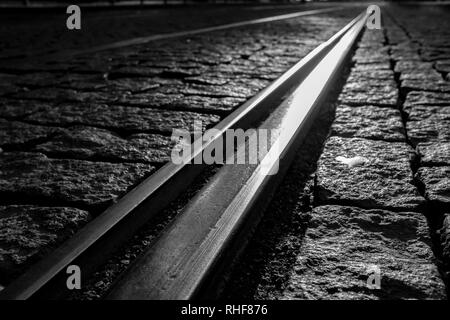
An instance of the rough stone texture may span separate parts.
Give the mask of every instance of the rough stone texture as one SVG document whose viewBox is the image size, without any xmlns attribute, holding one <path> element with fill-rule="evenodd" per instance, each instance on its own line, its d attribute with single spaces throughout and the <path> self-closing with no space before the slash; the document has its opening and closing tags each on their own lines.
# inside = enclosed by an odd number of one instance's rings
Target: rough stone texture
<svg viewBox="0 0 450 320">
<path fill-rule="evenodd" d="M 364 71 L 360 70 L 361 65 L 356 65 L 352 70 L 348 78 L 347 77 L 347 82 L 353 83 L 362 81 L 366 82 L 367 80 L 371 81 L 376 80 L 381 81 L 383 85 L 387 82 L 391 85 L 395 85 L 395 82 L 393 82 L 394 74 L 392 70 L 386 70 L 382 69 L 380 70 L 376 68 L 366 68 Z M 366 64 L 362 66 L 367 66 Z"/>
<path fill-rule="evenodd" d="M 450 265 L 450 213 L 446 213 L 444 218 L 443 225 L 440 231 L 440 238 L 442 250 L 442 254 L 444 259 L 444 261 L 449 267 Z"/>
<path fill-rule="evenodd" d="M 408 90 L 420 90 L 438 92 L 446 93 L 450 93 L 450 84 L 444 81 L 432 81 L 429 79 L 417 79 L 412 80 L 408 79 L 407 80 L 403 80 L 401 83 L 401 87 Z"/>
<path fill-rule="evenodd" d="M 127 190 L 152 172 L 154 168 L 150 165 L 136 164 L 121 164 L 103 163 L 75 160 L 59 160 L 50 159 L 39 153 L 16 153 L 2 152 L 0 156 L 0 193 L 5 201 L 10 201 L 15 199 L 23 201 L 27 199 L 40 203 L 68 204 L 79 207 L 91 207 L 95 209 L 103 209 L 124 194 Z"/>
<path fill-rule="evenodd" d="M 400 210 L 418 210 L 424 201 L 412 183 L 412 173 L 410 167 L 410 158 L 413 150 L 405 143 L 377 141 L 355 138 L 330 137 L 318 162 L 318 167 L 316 175 L 315 196 L 315 202 L 321 204 L 338 204 L 355 205 L 365 208 L 380 208 Z M 337 156 L 347 158 L 362 157 L 368 160 L 363 163 L 352 167 L 337 160 Z"/>
<path fill-rule="evenodd" d="M 385 62 L 381 63 L 363 64 L 357 64 L 352 68 L 352 72 L 363 72 L 363 73 L 375 71 L 386 71 L 390 72 L 391 71 L 389 62 Z"/>
<path fill-rule="evenodd" d="M 381 78 L 381 79 L 377 78 L 373 79 L 368 76 L 362 76 L 358 78 L 354 75 L 353 79 L 356 79 L 353 81 L 348 80 L 344 86 L 342 91 L 364 91 L 370 88 L 374 88 L 381 91 L 386 92 L 396 88 L 396 84 L 393 77 L 386 79 Z"/>
<path fill-rule="evenodd" d="M 18 99 L 22 99 L 41 100 L 50 103 L 78 102 L 85 103 L 95 102 L 100 103 L 110 103 L 118 101 L 121 96 L 119 92 L 115 92 L 111 91 L 107 92 L 103 91 L 84 91 L 52 87 L 48 88 L 40 88 L 34 89 L 24 92 L 20 92 L 11 96 Z"/>
<path fill-rule="evenodd" d="M 0 206 L 0 281 L 6 285 L 12 278 L 19 274 L 28 266 L 44 255 L 49 252 L 49 250 L 69 237 L 74 233 L 90 219 L 89 213 L 75 208 L 55 207 L 17 206 Z"/>
<path fill-rule="evenodd" d="M 24 100 L 12 100 L 0 99 L 0 117 L 15 119 L 21 118 L 22 117 L 33 113 L 40 110 L 48 110 L 51 106 L 47 103 Z"/>
<path fill-rule="evenodd" d="M 409 108 L 413 105 L 427 105 L 436 106 L 441 105 L 446 106 L 450 106 L 450 94 L 446 93 L 431 92 L 423 91 L 412 91 L 407 94 L 406 99 L 403 106 L 406 111 Z"/>
<path fill-rule="evenodd" d="M 446 142 L 450 142 L 450 107 L 417 106 L 413 106 L 408 109 L 408 119 L 406 126 L 409 138 L 414 145 L 420 142 L 428 142 L 433 141 Z"/>
<path fill-rule="evenodd" d="M 342 92 L 339 97 L 339 102 L 344 104 L 355 105 L 365 105 L 370 104 L 382 106 L 390 106 L 395 107 L 397 103 L 398 95 L 398 89 L 394 86 L 372 86 L 368 84 L 365 86 L 359 85 L 355 83 L 350 86 L 346 87 Z"/>
<path fill-rule="evenodd" d="M 48 137 L 52 134 L 61 130 L 58 128 L 41 126 L 35 125 L 31 125 L 26 123 L 15 121 L 10 121 L 4 120 L 0 118 L 0 146 L 15 146 L 37 142 Z"/>
<path fill-rule="evenodd" d="M 352 107 L 343 105 L 339 105 L 336 109 L 336 115 L 331 129 L 332 135 L 336 135 L 344 137 L 354 137 L 392 141 L 405 141 L 405 135 L 401 118 L 400 112 L 395 109 L 372 106 Z"/>
<path fill-rule="evenodd" d="M 314 209 L 310 223 L 306 233 L 304 244 L 298 256 L 287 287 L 280 298 L 285 299 L 413 299 L 446 299 L 445 286 L 433 261 L 433 254 L 430 248 L 426 220 L 420 213 L 404 212 L 392 212 L 381 210 L 365 210 L 353 207 L 322 206 Z M 368 289 L 367 282 L 372 264 L 380 269 L 380 289 Z"/>
<path fill-rule="evenodd" d="M 445 73 L 450 73 L 450 58 L 449 60 L 445 60 L 437 61 L 436 62 L 435 66 L 437 71 Z"/>
<path fill-rule="evenodd" d="M 399 79 L 402 81 L 407 80 L 411 81 L 426 82 L 436 82 L 440 83 L 440 82 L 444 83 L 440 74 L 432 69 L 432 67 L 431 67 L 427 69 L 420 69 L 420 67 L 417 71 L 416 69 L 406 70 L 401 71 Z"/>
<path fill-rule="evenodd" d="M 0 97 L 3 96 L 9 95 L 13 93 L 15 93 L 21 90 L 21 88 L 20 87 L 15 85 L 14 82 L 14 78 L 15 80 L 16 76 L 8 74 L 0 73 Z"/>
<path fill-rule="evenodd" d="M 442 166 L 440 167 L 420 167 L 415 177 L 425 186 L 425 197 L 434 203 L 443 208 L 450 211 L 450 166 Z"/>
<path fill-rule="evenodd" d="M 389 61 L 389 56 L 387 53 L 387 48 L 383 47 L 376 51 L 375 52 L 369 48 L 370 49 L 363 48 L 359 48 L 355 53 L 355 54 L 352 59 L 357 63 L 363 64 L 374 63 L 388 63 Z"/>
<path fill-rule="evenodd" d="M 219 116 L 185 111 L 166 111 L 153 109 L 133 107 L 113 106 L 94 104 L 74 104 L 76 105 L 64 104 L 45 112 L 38 112 L 27 117 L 26 119 L 44 124 L 63 125 L 79 124 L 103 127 L 133 132 L 142 132 L 149 131 L 162 132 L 167 134 L 171 134 L 173 129 L 179 129 L 192 130 L 194 125 L 194 120 L 200 120 L 205 127 L 210 126 L 220 120 Z"/>
<path fill-rule="evenodd" d="M 151 94 L 146 93 L 134 94 L 118 100 L 122 103 L 126 103 L 132 105 L 136 105 L 154 108 L 176 110 L 189 110 L 205 112 L 209 111 L 212 112 L 229 112 L 247 100 L 245 98 L 233 97 L 223 97 L 219 98 L 215 97 L 192 95 L 186 96 L 175 93 L 169 94 L 155 93 Z"/>
<path fill-rule="evenodd" d="M 45 143 L 38 145 L 35 150 L 46 154 L 75 159 L 89 159 L 119 162 L 143 162 L 160 163 L 169 161 L 171 149 L 174 144 L 169 137 L 156 134 L 136 134 L 129 136 L 125 139 L 110 131 L 96 128 L 79 126 L 71 128 L 56 136 L 49 141 Z"/>
<path fill-rule="evenodd" d="M 420 161 L 421 165 L 430 166 L 442 165 L 446 165 L 450 166 L 450 142 L 424 142 L 422 143 L 418 143 L 416 150 L 420 156 Z"/>
<path fill-rule="evenodd" d="M 427 74 L 428 74 L 429 70 L 432 70 L 432 63 L 419 61 L 415 60 L 400 60 L 395 63 L 394 71 L 398 73 L 401 73 L 401 80 L 404 76 L 403 74 L 407 72 L 411 73 L 416 72 L 421 72 Z"/>
</svg>

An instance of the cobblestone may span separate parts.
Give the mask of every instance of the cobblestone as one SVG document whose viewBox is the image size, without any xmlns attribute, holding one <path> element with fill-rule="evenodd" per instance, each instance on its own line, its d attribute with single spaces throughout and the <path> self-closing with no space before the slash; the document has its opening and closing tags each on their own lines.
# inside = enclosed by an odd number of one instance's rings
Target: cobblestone
<svg viewBox="0 0 450 320">
<path fill-rule="evenodd" d="M 355 138 L 330 137 L 325 146 L 323 154 L 320 158 L 316 175 L 315 200 L 317 204 L 339 204 L 354 205 L 366 208 L 379 208 L 401 210 L 418 210 L 424 201 L 412 183 L 413 176 L 410 170 L 410 160 L 413 151 L 406 143 L 377 141 Z M 366 160 L 359 165 L 350 167 L 336 158 L 343 157 L 349 159 L 356 157 L 362 157 Z"/>
<path fill-rule="evenodd" d="M 423 143 L 418 143 L 417 147 L 417 151 L 420 156 L 420 161 L 421 165 L 425 166 L 429 166 L 450 165 L 450 142 L 425 142 Z"/>
<path fill-rule="evenodd" d="M 444 218 L 443 225 L 440 231 L 440 239 L 443 250 L 443 257 L 445 262 L 449 267 L 450 265 L 450 213 L 447 213 Z"/>
<path fill-rule="evenodd" d="M 450 167 L 442 166 L 438 167 L 422 167 L 418 169 L 417 175 L 417 179 L 424 185 L 425 189 L 425 197 L 432 202 L 437 204 L 439 207 L 448 208 L 450 204 Z"/>
<path fill-rule="evenodd" d="M 64 207 L 52 207 L 18 206 L 13 205 L 9 206 L 0 206 L 0 280 L 3 284 L 7 284 L 16 276 L 22 272 L 25 268 L 50 251 L 50 249 L 68 238 L 89 220 L 90 216 L 88 212 L 77 209 Z"/>
<path fill-rule="evenodd" d="M 435 141 L 442 142 L 450 142 L 450 119 L 450 107 L 415 106 L 407 109 L 409 115 L 406 127 L 409 139 L 415 144 L 419 142 Z"/>
<path fill-rule="evenodd" d="M 401 118 L 400 112 L 395 109 L 372 106 L 351 107 L 343 105 L 339 105 L 336 109 L 336 116 L 331 129 L 331 134 L 344 137 L 353 137 L 373 139 L 389 141 L 405 141 L 405 135 Z"/>
<path fill-rule="evenodd" d="M 366 87 L 360 91 L 349 89 L 342 92 L 339 98 L 339 102 L 345 104 L 354 105 L 358 105 L 371 104 L 381 106 L 388 106 L 392 107 L 396 106 L 398 97 L 398 91 L 396 87 L 382 86 L 378 87 Z"/>
<path fill-rule="evenodd" d="M 38 111 L 44 110 L 48 110 L 50 108 L 50 104 L 41 102 L 22 100 L 5 100 L 7 99 L 1 100 L 0 98 L 0 117 L 12 119 L 19 119 Z"/>
<path fill-rule="evenodd" d="M 421 214 L 409 212 L 391 212 L 383 210 L 365 210 L 353 207 L 321 206 L 314 209 L 301 251 L 297 257 L 289 283 L 280 298 L 299 299 L 427 299 L 445 299 L 445 288 L 435 264 L 430 245 L 426 220 Z M 369 276 L 374 273 L 370 269 L 372 265 L 380 269 L 380 290 L 369 289 L 367 283 Z"/>
<path fill-rule="evenodd" d="M 150 165 L 138 164 L 124 164 L 102 163 L 76 160 L 58 159 L 51 159 L 40 153 L 14 153 L 2 152 L 0 156 L 0 194 L 2 194 L 2 201 L 29 201 L 41 204 L 52 203 L 59 205 L 68 205 L 77 207 L 88 208 L 93 211 L 97 211 L 110 205 L 134 185 L 152 172 L 154 168 Z"/>
<path fill-rule="evenodd" d="M 9 121 L 0 119 L 0 146 L 4 148 L 7 147 L 20 147 L 26 144 L 41 141 L 55 133 L 59 131 L 59 128 L 34 125 L 29 124 L 17 121 Z"/>
<path fill-rule="evenodd" d="M 199 120 L 206 126 L 211 126 L 219 121 L 219 116 L 186 111 L 169 111 L 147 108 L 133 107 L 99 104 L 63 104 L 55 107 L 48 111 L 38 112 L 26 117 L 26 120 L 41 124 L 52 125 L 59 125 L 64 126 L 77 124 L 102 127 L 111 128 L 127 132 L 140 132 L 149 131 L 161 133 L 171 134 L 173 129 L 178 129 L 193 130 L 194 120 Z"/>
<path fill-rule="evenodd" d="M 107 130 L 89 127 L 75 127 L 64 131 L 45 143 L 36 146 L 35 151 L 42 152 L 52 156 L 86 160 L 98 160 L 118 162 L 164 163 L 170 161 L 170 154 L 173 144 L 170 137 L 155 134 L 151 135 L 147 134 L 134 134 L 129 136 L 125 139 Z"/>
<path fill-rule="evenodd" d="M 412 91 L 407 94 L 404 106 L 406 112 L 411 106 L 416 105 L 444 106 L 450 106 L 450 94 L 445 93 L 425 92 Z"/>
<path fill-rule="evenodd" d="M 417 15 L 411 10 L 402 11 L 392 7 L 392 20 L 388 24 L 388 35 L 389 43 L 405 42 L 405 51 L 409 50 L 415 56 L 414 61 L 393 57 L 400 81 L 402 92 L 406 94 L 403 110 L 406 114 L 406 128 L 409 140 L 416 147 L 420 160 L 415 177 L 428 203 L 428 213 L 436 228 L 443 221 L 444 228 L 441 232 L 441 244 L 438 248 L 438 256 L 442 252 L 442 256 L 446 262 L 441 271 L 448 282 L 449 270 L 448 249 L 445 234 L 445 216 L 449 211 L 449 160 L 450 124 L 449 120 L 450 104 L 450 86 L 448 82 L 447 63 L 450 57 L 448 23 L 448 12 L 438 9 L 425 9 L 421 15 Z M 437 229 L 431 233 L 440 233 Z"/>
</svg>

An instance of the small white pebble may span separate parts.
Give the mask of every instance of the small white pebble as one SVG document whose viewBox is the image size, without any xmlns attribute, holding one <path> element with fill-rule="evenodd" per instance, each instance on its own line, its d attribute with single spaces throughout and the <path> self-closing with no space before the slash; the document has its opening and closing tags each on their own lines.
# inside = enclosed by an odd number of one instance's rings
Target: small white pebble
<svg viewBox="0 0 450 320">
<path fill-rule="evenodd" d="M 353 157 L 351 158 L 347 158 L 342 156 L 338 156 L 337 158 L 336 156 L 336 160 L 344 164 L 348 165 L 349 169 L 350 168 L 363 165 L 369 161 L 367 158 L 360 156 Z"/>
</svg>

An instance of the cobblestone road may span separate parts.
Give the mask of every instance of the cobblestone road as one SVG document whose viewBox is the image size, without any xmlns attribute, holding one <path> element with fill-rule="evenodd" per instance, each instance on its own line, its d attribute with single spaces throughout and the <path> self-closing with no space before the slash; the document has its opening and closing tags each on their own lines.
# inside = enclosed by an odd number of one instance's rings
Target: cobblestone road
<svg viewBox="0 0 450 320">
<path fill-rule="evenodd" d="M 162 9 L 108 9 L 98 10 L 81 7 L 82 18 L 81 30 L 69 31 L 66 27 L 66 20 L 68 16 L 65 12 L 65 8 L 61 8 L 60 12 L 50 11 L 12 12 L 4 10 L 0 13 L 0 58 L 9 58 L 30 57 L 60 50 L 75 50 L 86 49 L 91 47 L 132 38 L 212 26 L 304 10 L 322 8 L 330 4 L 313 3 L 300 6 L 281 6 L 277 8 L 260 6 L 203 6 Z"/>
<path fill-rule="evenodd" d="M 201 119 L 206 127 L 215 124 L 226 114 L 254 95 L 319 44 L 330 37 L 359 13 L 361 9 L 347 9 L 342 11 L 211 33 L 194 37 L 156 42 L 86 55 L 56 62 L 0 60 L 0 284 L 5 286 L 28 266 L 69 236 L 134 186 L 167 162 L 171 145 L 170 134 L 174 128 L 192 129 L 193 119 Z"/>
<path fill-rule="evenodd" d="M 289 179 L 285 182 L 286 190 L 280 190 L 280 197 L 271 208 L 271 217 L 262 228 L 249 250 L 251 257 L 239 267 L 227 293 L 228 297 L 283 299 L 446 299 L 446 291 L 443 278 L 448 280 L 450 256 L 450 135 L 450 12 L 447 7 L 420 7 L 403 6 L 383 7 L 384 29 L 380 31 L 366 30 L 353 57 L 353 66 L 337 102 L 335 118 L 318 162 L 315 176 L 300 189 Z M 381 289 L 368 289 L 367 284 L 368 276 L 379 270 Z M 297 184 L 308 179 L 297 172 L 294 165 L 292 175 Z M 267 227 L 275 221 L 285 224 L 278 233 Z M 304 199 L 312 196 L 312 206 Z M 303 161 L 304 166 L 312 165 Z"/>
</svg>

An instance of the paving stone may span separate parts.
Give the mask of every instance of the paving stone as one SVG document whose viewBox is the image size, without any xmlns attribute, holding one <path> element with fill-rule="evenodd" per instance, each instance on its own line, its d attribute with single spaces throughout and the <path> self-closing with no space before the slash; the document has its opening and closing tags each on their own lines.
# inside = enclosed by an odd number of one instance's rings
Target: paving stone
<svg viewBox="0 0 450 320">
<path fill-rule="evenodd" d="M 4 199 L 19 199 L 23 201 L 30 199 L 41 203 L 50 202 L 57 205 L 61 204 L 79 207 L 90 207 L 94 210 L 104 209 L 122 195 L 131 187 L 155 170 L 151 165 L 137 164 L 116 164 L 110 163 L 60 159 L 50 159 L 39 153 L 16 153 L 2 152 L 0 156 L 0 193 Z"/>
<path fill-rule="evenodd" d="M 429 62 L 426 62 L 414 60 L 397 60 L 395 64 L 394 71 L 398 73 L 402 73 L 402 75 L 406 72 L 420 72 L 425 73 L 431 70 L 433 70 L 433 64 Z"/>
<path fill-rule="evenodd" d="M 22 91 L 22 88 L 14 83 L 16 77 L 15 75 L 0 73 L 0 97 L 2 96 L 6 96 L 12 94 Z"/>
<path fill-rule="evenodd" d="M 186 111 L 169 111 L 146 108 L 131 107 L 97 104 L 63 104 L 44 112 L 39 112 L 31 115 L 25 118 L 42 124 L 61 125 L 71 125 L 78 124 L 110 128 L 126 131 L 137 132 L 153 131 L 171 134 L 173 129 L 181 129 L 192 130 L 195 120 L 202 121 L 204 126 L 210 126 L 220 120 L 219 116 Z"/>
<path fill-rule="evenodd" d="M 445 286 L 435 265 L 428 235 L 428 227 L 425 219 L 420 213 L 408 212 L 393 212 L 382 210 L 364 210 L 356 207 L 322 206 L 314 208 L 301 250 L 297 256 L 287 287 L 280 298 L 285 299 L 346 299 L 355 300 L 380 299 L 446 299 Z M 370 289 L 367 284 L 370 275 L 374 275 L 373 266 L 379 267 L 380 289 Z"/>
<path fill-rule="evenodd" d="M 370 104 L 382 106 L 389 106 L 394 107 L 397 105 L 398 95 L 398 91 L 396 87 L 386 86 L 374 87 L 370 86 L 366 87 L 345 90 L 345 88 L 339 96 L 339 100 L 342 104 L 355 105 L 365 105 Z"/>
<path fill-rule="evenodd" d="M 350 91 L 359 91 L 363 92 L 371 88 L 375 88 L 380 91 L 387 92 L 393 90 L 395 91 L 396 86 L 397 86 L 393 78 L 389 79 L 373 79 L 362 77 L 352 82 L 351 81 L 347 81 L 343 88 L 343 92 Z"/>
<path fill-rule="evenodd" d="M 141 66 L 123 66 L 115 68 L 113 66 L 111 70 L 109 73 L 111 77 L 146 77 L 159 76 L 163 73 L 164 69 L 162 68 L 149 67 Z"/>
<path fill-rule="evenodd" d="M 390 58 L 388 52 L 387 47 L 378 47 L 376 51 L 372 48 L 366 48 L 362 47 L 364 48 L 358 48 L 352 58 L 352 60 L 358 63 L 366 64 L 367 63 L 382 63 L 389 62 Z M 376 44 L 380 43 L 382 41 L 376 41 Z M 364 39 L 361 39 L 362 43 L 364 43 Z"/>
<path fill-rule="evenodd" d="M 11 95 L 17 93 L 21 91 L 21 88 L 12 84 L 4 83 L 0 83 L 0 97 L 2 96 L 6 96 Z"/>
<path fill-rule="evenodd" d="M 436 65 L 435 63 L 436 69 L 437 71 L 446 73 L 450 73 L 450 60 L 439 60 L 441 61 L 436 61 Z"/>
<path fill-rule="evenodd" d="M 401 210 L 419 210 L 424 201 L 412 183 L 413 178 L 410 166 L 410 159 L 413 150 L 405 143 L 368 140 L 359 138 L 352 138 L 330 137 L 326 143 L 324 151 L 319 159 L 314 194 L 315 203 L 324 204 L 339 204 L 354 205 L 364 208 L 379 208 Z"/>
<path fill-rule="evenodd" d="M 406 49 L 401 49 L 399 50 L 392 50 L 391 54 L 390 55 L 391 59 L 398 61 L 405 60 L 415 60 L 420 61 L 422 60 L 420 55 L 416 52 L 414 51 L 410 51 Z"/>
<path fill-rule="evenodd" d="M 436 48 L 432 49 L 430 48 L 427 50 L 422 50 L 421 55 L 422 59 L 426 61 L 430 61 L 443 60 L 450 59 L 450 50 L 445 48 Z"/>
<path fill-rule="evenodd" d="M 47 110 L 51 107 L 50 104 L 36 101 L 20 100 L 14 100 L 0 99 L 0 117 L 16 119 L 21 118 L 25 116 L 41 110 Z"/>
<path fill-rule="evenodd" d="M 409 138 L 414 145 L 420 142 L 434 141 L 441 142 L 450 142 L 450 107 L 430 106 L 412 106 L 406 110 L 408 113 L 408 119 L 406 126 Z"/>
<path fill-rule="evenodd" d="M 408 109 L 407 108 L 413 105 L 430 105 L 435 106 L 439 105 L 450 106 L 450 94 L 448 93 L 429 92 L 423 91 L 412 91 L 407 94 L 406 99 L 404 103 L 404 108 Z"/>
<path fill-rule="evenodd" d="M 401 83 L 401 87 L 407 90 L 420 90 L 438 92 L 446 93 L 450 93 L 450 84 L 442 80 L 438 81 L 435 81 L 427 79 L 419 80 L 411 80 L 407 79 L 409 80 L 403 80 Z"/>
<path fill-rule="evenodd" d="M 55 102 L 57 103 L 68 102 L 106 102 L 111 103 L 119 100 L 122 95 L 126 95 L 127 93 L 116 92 L 110 91 L 79 91 L 71 89 L 57 88 L 54 87 L 50 88 L 43 88 L 33 89 L 26 92 L 20 93 L 12 96 L 19 99 L 32 99 Z"/>
<path fill-rule="evenodd" d="M 347 77 L 347 82 L 357 82 L 371 80 L 381 80 L 381 84 L 385 84 L 385 81 L 387 81 L 393 85 L 395 86 L 395 82 L 393 81 L 394 77 L 394 74 L 392 70 L 377 69 L 371 70 L 373 69 L 368 69 L 363 71 L 357 68 L 353 68 L 348 78 Z"/>
<path fill-rule="evenodd" d="M 426 81 L 437 82 L 442 81 L 442 76 L 438 73 L 432 69 L 427 69 L 429 70 L 409 70 L 401 72 L 399 79 L 402 81 L 407 80 L 412 81 L 416 81 L 423 80 L 425 83 Z"/>
<path fill-rule="evenodd" d="M 379 70 L 382 71 L 391 71 L 390 62 L 384 62 L 380 63 L 362 64 L 357 64 L 352 68 L 352 72 L 370 72 Z"/>
<path fill-rule="evenodd" d="M 443 225 L 440 231 L 440 239 L 442 248 L 442 252 L 444 260 L 445 263 L 450 266 L 450 213 L 446 213 L 444 217 Z"/>
<path fill-rule="evenodd" d="M 419 168 L 417 172 L 416 177 L 425 187 L 425 197 L 430 200 L 430 201 L 447 210 L 450 209 L 450 166 L 441 166 L 439 167 L 423 167 Z"/>
<path fill-rule="evenodd" d="M 44 139 L 45 139 L 59 130 L 59 128 L 47 127 L 43 126 L 33 125 L 17 121 L 9 121 L 0 119 L 0 146 L 18 146 L 26 144 L 34 143 L 38 143 Z"/>
<path fill-rule="evenodd" d="M 192 95 L 190 96 L 185 96 L 181 94 L 164 94 L 160 93 L 148 94 L 142 93 L 144 94 L 134 94 L 120 99 L 118 103 L 124 103 L 132 105 L 146 106 L 152 108 L 176 110 L 183 110 L 221 112 L 229 112 L 247 100 L 243 98 L 228 97 L 222 98 Z"/>
<path fill-rule="evenodd" d="M 70 73 L 38 72 L 31 73 L 27 73 L 19 76 L 15 81 L 16 84 L 22 86 L 30 88 L 59 87 L 77 89 L 81 90 L 86 89 L 98 90 L 105 86 L 105 80 L 103 75 L 93 75 Z"/>
<path fill-rule="evenodd" d="M 5 284 L 24 271 L 25 268 L 35 262 L 39 258 L 43 256 L 56 246 L 68 238 L 87 222 L 91 219 L 88 212 L 74 208 L 60 207 L 43 207 L 10 205 L 12 206 L 0 206 L 0 280 Z"/>
<path fill-rule="evenodd" d="M 174 142 L 171 142 L 171 137 L 154 134 L 135 134 L 130 136 L 125 139 L 107 130 L 89 127 L 78 126 L 69 129 L 57 135 L 48 142 L 38 145 L 34 150 L 53 156 L 75 159 L 94 160 L 99 160 L 117 162 L 133 162 L 156 163 L 164 163 L 170 161 L 170 155 Z"/>
<path fill-rule="evenodd" d="M 417 144 L 417 151 L 420 156 L 420 160 L 421 164 L 427 166 L 446 165 L 450 165 L 450 142 L 422 142 Z"/>
<path fill-rule="evenodd" d="M 405 141 L 405 136 L 401 116 L 399 111 L 395 109 L 372 106 L 352 107 L 343 105 L 339 105 L 336 109 L 336 115 L 331 129 L 332 135 L 337 135 L 343 137 L 355 137 L 391 141 Z"/>
</svg>

